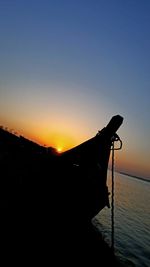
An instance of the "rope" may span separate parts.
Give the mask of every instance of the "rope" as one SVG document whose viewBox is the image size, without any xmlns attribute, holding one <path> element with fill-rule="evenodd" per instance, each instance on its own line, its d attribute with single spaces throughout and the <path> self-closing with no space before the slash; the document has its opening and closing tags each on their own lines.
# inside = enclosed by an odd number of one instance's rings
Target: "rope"
<svg viewBox="0 0 150 267">
<path fill-rule="evenodd" d="M 111 203 L 111 247 L 113 254 L 114 252 L 114 178 L 115 162 L 115 152 L 113 151 L 118 150 L 120 150 L 122 147 L 122 142 L 117 134 L 116 133 L 112 139 L 112 148 L 111 146 L 112 154 L 112 186 Z M 120 142 L 120 146 L 116 148 L 115 147 L 114 143 L 116 142 L 114 141 L 118 141 Z"/>
<path fill-rule="evenodd" d="M 114 163 L 115 165 L 114 160 L 114 140 L 112 143 L 112 188 L 111 203 L 111 229 L 112 227 L 111 232 L 111 248 L 114 254 Z"/>
</svg>

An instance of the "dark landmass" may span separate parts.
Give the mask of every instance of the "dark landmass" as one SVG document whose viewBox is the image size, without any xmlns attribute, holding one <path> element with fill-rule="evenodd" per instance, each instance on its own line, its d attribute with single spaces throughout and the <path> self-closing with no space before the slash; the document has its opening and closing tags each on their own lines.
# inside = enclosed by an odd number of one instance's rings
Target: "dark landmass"
<svg viewBox="0 0 150 267">
<path fill-rule="evenodd" d="M 118 171 L 118 173 L 131 177 L 136 178 L 136 179 L 148 182 L 150 182 L 150 180 L 148 179 L 137 176 L 131 174 L 125 173 L 127 172 L 122 172 Z"/>
<path fill-rule="evenodd" d="M 18 136 L 0 127 L 0 168 L 1 172 L 0 183 L 1 233 L 1 241 L 2 249 L 1 254 L 5 258 L 5 262 L 11 258 L 11 262 L 40 264 L 44 265 L 48 263 L 55 267 L 59 264 L 67 266 L 77 265 L 90 265 L 97 264 L 100 266 L 119 266 L 119 263 L 109 247 L 104 241 L 101 235 L 91 222 L 86 220 L 86 209 L 76 202 L 69 207 L 70 200 L 72 199 L 72 194 L 80 193 L 80 190 L 76 191 L 74 180 L 78 178 L 76 174 L 72 175 L 72 168 L 66 175 L 72 180 L 70 181 L 61 175 L 65 173 L 63 164 L 58 167 L 56 165 L 56 160 L 59 156 L 55 149 L 41 146 L 21 136 Z M 85 185 L 81 183 L 81 193 Z M 55 175 L 58 179 L 54 179 Z M 80 218 L 80 212 L 82 213 Z"/>
</svg>

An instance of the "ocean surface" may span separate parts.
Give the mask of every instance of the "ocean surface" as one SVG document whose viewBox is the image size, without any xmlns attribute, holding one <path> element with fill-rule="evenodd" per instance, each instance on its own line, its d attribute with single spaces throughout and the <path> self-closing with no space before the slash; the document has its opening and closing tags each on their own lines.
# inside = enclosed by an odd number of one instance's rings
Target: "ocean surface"
<svg viewBox="0 0 150 267">
<path fill-rule="evenodd" d="M 150 267 L 150 181 L 144 181 L 128 176 L 119 173 L 115 173 L 115 198 L 114 221 L 115 219 L 114 237 L 115 253 L 118 258 L 123 266 Z M 105 208 L 94 218 L 93 222 L 103 235 L 105 241 L 111 246 L 111 209 Z M 111 191 L 111 173 L 112 172 L 108 171 L 108 179 L 107 183 L 110 193 Z M 110 196 L 110 203 L 111 201 L 111 194 Z"/>
</svg>

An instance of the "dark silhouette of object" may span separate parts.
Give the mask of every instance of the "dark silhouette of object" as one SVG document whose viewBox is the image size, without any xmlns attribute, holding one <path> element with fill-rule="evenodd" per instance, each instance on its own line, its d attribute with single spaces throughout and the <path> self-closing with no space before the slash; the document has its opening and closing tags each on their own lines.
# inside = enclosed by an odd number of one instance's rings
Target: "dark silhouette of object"
<svg viewBox="0 0 150 267">
<path fill-rule="evenodd" d="M 55 262 L 54 266 L 58 264 L 57 260 L 61 258 L 63 264 L 70 266 L 72 265 L 69 255 L 69 253 L 76 264 L 80 264 L 83 260 L 83 264 L 91 262 L 91 264 L 95 263 L 105 257 L 108 252 L 100 237 L 98 237 L 91 223 L 91 219 L 102 210 L 105 206 L 109 206 L 107 183 L 107 171 L 112 139 L 118 129 L 122 123 L 123 118 L 118 115 L 112 118 L 108 125 L 104 128 L 94 137 L 80 145 L 61 154 L 57 153 L 54 149 L 43 147 L 21 136 L 17 136 L 0 127 L 0 151 L 1 177 L 0 183 L 1 197 L 2 233 L 2 242 L 6 243 L 10 243 L 10 251 L 14 251 L 13 241 L 15 240 L 15 251 L 18 250 L 18 254 L 28 258 L 32 256 L 32 260 L 41 261 L 42 265 L 45 259 L 51 262 Z M 111 253 L 109 259 L 107 257 L 108 265 L 110 260 L 114 263 Z"/>
</svg>

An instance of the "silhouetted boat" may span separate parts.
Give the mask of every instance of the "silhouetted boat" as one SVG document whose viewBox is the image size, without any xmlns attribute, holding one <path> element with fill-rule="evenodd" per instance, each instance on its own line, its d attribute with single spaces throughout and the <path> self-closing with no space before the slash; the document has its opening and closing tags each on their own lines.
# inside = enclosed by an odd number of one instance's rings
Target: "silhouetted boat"
<svg viewBox="0 0 150 267">
<path fill-rule="evenodd" d="M 113 140 L 117 138 L 116 132 L 122 123 L 123 118 L 118 115 L 113 117 L 107 126 L 100 131 L 96 136 L 74 148 L 60 154 L 53 149 L 48 149 L 28 140 L 23 137 L 17 136 L 0 127 L 0 165 L 1 169 L 0 188 L 0 199 L 1 208 L 7 209 L 1 209 L 2 235 L 1 242 L 6 254 L 13 255 L 20 255 L 21 259 L 27 259 L 27 263 L 32 257 L 32 261 L 41 262 L 43 265 L 43 259 L 46 262 L 57 263 L 59 257 L 65 266 L 73 266 L 70 262 L 70 257 L 78 264 L 91 262 L 91 267 L 94 263 L 98 264 L 100 259 L 106 262 L 109 257 L 112 265 L 112 258 L 108 250 L 105 250 L 98 237 L 91 233 L 91 219 L 105 207 L 109 205 L 107 183 L 107 172 L 110 153 Z"/>
<path fill-rule="evenodd" d="M 55 215 L 59 213 L 68 216 L 72 216 L 75 218 L 79 218 L 82 220 L 89 220 L 92 218 L 106 206 L 109 206 L 107 183 L 107 173 L 108 165 L 112 142 L 114 137 L 116 138 L 116 132 L 122 123 L 123 119 L 121 116 L 117 115 L 112 118 L 107 126 L 97 133 L 97 135 L 89 140 L 61 154 L 57 153 L 52 149 L 48 149 L 28 140 L 23 137 L 19 137 L 0 128 L 0 137 L 1 141 L 0 145 L 1 151 L 1 169 L 4 175 L 1 179 L 1 197 L 8 208 L 25 208 L 29 210 L 38 209 L 50 209 Z"/>
</svg>

